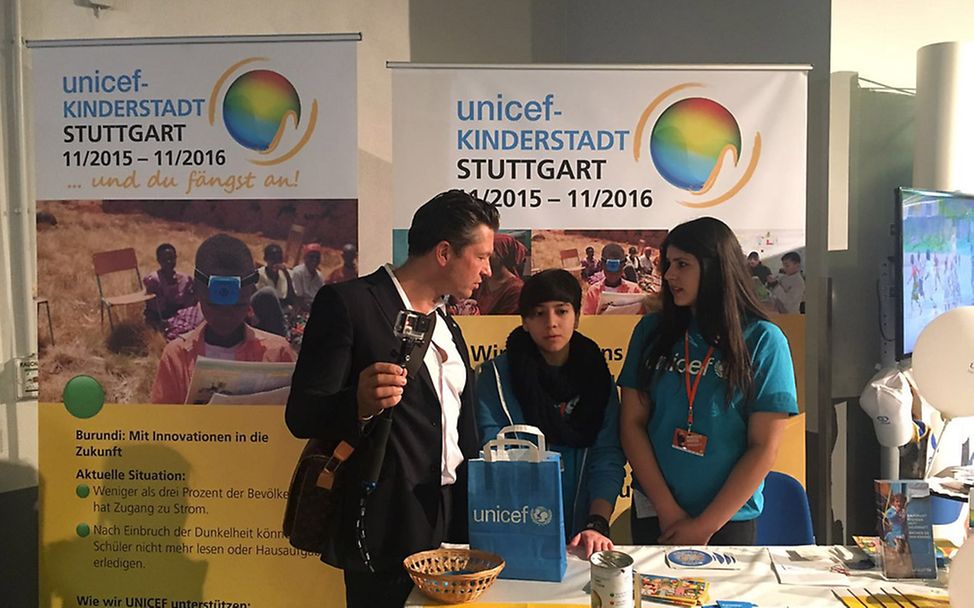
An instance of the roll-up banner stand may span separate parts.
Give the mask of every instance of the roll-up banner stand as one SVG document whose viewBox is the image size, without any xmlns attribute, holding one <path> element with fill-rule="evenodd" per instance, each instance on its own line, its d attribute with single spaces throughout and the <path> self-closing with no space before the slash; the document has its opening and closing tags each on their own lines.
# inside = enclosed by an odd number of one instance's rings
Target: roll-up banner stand
<svg viewBox="0 0 974 608">
<path fill-rule="evenodd" d="M 399 264 L 407 255 L 407 232 L 413 211 L 439 191 L 459 187 L 499 207 L 503 237 L 496 240 L 494 273 L 468 301 L 454 302 L 475 366 L 503 351 L 508 332 L 520 323 L 515 304 L 523 279 L 546 268 L 566 268 L 578 278 L 584 292 L 580 330 L 600 344 L 613 375 L 619 374 L 637 315 L 655 307 L 653 296 L 660 291 L 659 247 L 671 227 L 696 217 L 711 216 L 725 221 L 736 234 L 746 255 L 754 251 L 773 274 L 782 267 L 781 256 L 792 251 L 805 256 L 807 65 L 652 66 L 628 65 L 470 65 L 389 63 L 393 79 L 393 131 L 394 259 Z M 804 364 L 804 320 L 798 313 L 773 317 L 789 337 L 801 394 Z M 606 288 L 600 263 L 604 247 L 621 246 L 624 270 L 622 287 Z M 774 291 L 757 280 L 758 295 L 774 308 Z"/>
<path fill-rule="evenodd" d="M 790 251 L 805 253 L 807 66 L 742 65 L 722 66 L 439 65 L 390 63 L 393 79 L 394 259 L 400 263 L 407 255 L 406 235 L 413 211 L 435 193 L 450 188 L 460 188 L 499 206 L 502 232 L 514 240 L 501 239 L 506 270 L 470 301 L 454 303 L 455 312 L 479 316 L 515 314 L 510 296 L 525 277 L 545 268 L 566 268 L 578 276 L 583 288 L 583 330 L 604 347 L 612 373 L 619 372 L 637 307 L 629 303 L 660 291 L 659 247 L 670 227 L 705 214 L 722 220 L 734 230 L 746 254 L 754 250 L 772 271 L 779 270 L 781 256 Z M 470 318 L 464 324 L 473 362 L 479 363 L 502 350 L 507 332 L 519 319 Z M 604 246 L 615 243 L 624 249 L 628 294 L 592 293 L 602 277 L 598 266 Z M 586 249 L 594 250 L 594 265 L 587 258 Z"/>
<path fill-rule="evenodd" d="M 314 555 L 293 550 L 281 533 L 286 488 L 302 445 L 284 427 L 283 406 L 307 313 L 300 296 L 290 297 L 281 264 L 290 268 L 297 289 L 354 277 L 357 230 L 356 34 L 29 42 L 31 110 L 38 228 L 36 297 L 44 331 L 39 332 L 40 589 L 43 606 L 249 607 L 270 608 L 339 605 L 344 600 L 340 572 L 326 569 Z"/>
</svg>

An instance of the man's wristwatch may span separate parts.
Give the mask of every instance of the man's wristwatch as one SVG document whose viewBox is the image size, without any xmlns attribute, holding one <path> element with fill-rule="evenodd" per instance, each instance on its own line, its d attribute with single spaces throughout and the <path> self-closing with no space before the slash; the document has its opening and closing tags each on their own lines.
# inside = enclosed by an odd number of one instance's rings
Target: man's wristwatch
<svg viewBox="0 0 974 608">
<path fill-rule="evenodd" d="M 593 530 L 609 539 L 610 536 L 610 529 L 608 520 L 600 515 L 594 514 L 589 516 L 583 530 Z"/>
</svg>

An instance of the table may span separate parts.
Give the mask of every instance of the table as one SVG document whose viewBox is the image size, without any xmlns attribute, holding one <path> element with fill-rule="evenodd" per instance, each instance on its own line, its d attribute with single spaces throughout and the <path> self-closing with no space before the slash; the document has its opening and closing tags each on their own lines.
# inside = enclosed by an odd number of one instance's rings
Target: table
<svg viewBox="0 0 974 608">
<path fill-rule="evenodd" d="M 843 605 L 828 586 L 779 585 L 766 547 L 736 547 L 728 549 L 744 564 L 743 570 L 674 570 L 665 565 L 665 552 L 674 547 L 616 546 L 617 550 L 623 551 L 634 558 L 636 572 L 666 576 L 704 578 L 711 583 L 710 594 L 711 600 L 740 600 L 752 602 L 763 608 L 775 607 L 806 608 L 827 607 L 834 608 Z M 590 597 L 587 591 L 590 575 L 589 563 L 570 554 L 566 574 L 562 583 L 552 583 L 498 579 L 475 603 L 463 605 L 483 605 L 487 607 L 527 608 L 538 604 L 584 606 L 590 606 Z M 858 588 L 896 587 L 898 591 L 946 595 L 944 584 L 937 581 L 890 582 L 885 580 L 879 570 L 852 572 L 849 577 L 850 587 Z M 415 588 L 405 603 L 407 607 L 442 606 L 429 599 Z M 836 549 L 826 546 L 801 546 L 792 549 L 823 556 Z M 644 601 L 643 606 L 664 606 Z"/>
</svg>

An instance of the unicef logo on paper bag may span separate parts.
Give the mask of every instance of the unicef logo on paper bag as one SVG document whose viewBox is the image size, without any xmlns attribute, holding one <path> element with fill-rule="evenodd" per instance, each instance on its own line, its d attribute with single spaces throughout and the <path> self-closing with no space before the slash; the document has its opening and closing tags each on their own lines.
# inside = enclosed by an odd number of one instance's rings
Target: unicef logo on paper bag
<svg viewBox="0 0 974 608">
<path fill-rule="evenodd" d="M 543 506 L 530 507 L 526 505 L 518 509 L 503 509 L 499 505 L 493 508 L 472 509 L 472 518 L 475 523 L 493 523 L 521 525 L 531 523 L 540 526 L 545 526 L 553 522 L 553 514 L 550 508 Z"/>
<path fill-rule="evenodd" d="M 545 526 L 552 522 L 553 517 L 551 510 L 543 506 L 536 506 L 531 512 L 531 519 L 534 524 L 541 526 Z"/>
<path fill-rule="evenodd" d="M 244 70 L 245 65 L 268 60 L 260 57 L 252 57 L 241 61 L 228 68 L 215 83 L 209 102 L 208 111 L 209 124 L 216 125 L 218 110 L 224 126 L 231 137 L 237 144 L 260 155 L 257 159 L 248 159 L 251 163 L 264 166 L 274 165 L 285 161 L 296 155 L 310 139 L 315 129 L 317 117 L 317 100 L 312 99 L 309 111 L 304 115 L 300 97 L 296 89 L 289 79 L 276 71 L 265 69 Z"/>
<path fill-rule="evenodd" d="M 672 186 L 690 195 L 690 200 L 677 200 L 679 204 L 693 208 L 713 207 L 730 199 L 749 182 L 757 166 L 761 153 L 761 134 L 755 131 L 752 147 L 746 150 L 738 121 L 726 107 L 711 99 L 700 97 L 688 97 L 676 100 L 660 111 L 663 103 L 684 89 L 704 86 L 699 83 L 683 83 L 666 90 L 649 103 L 640 117 L 634 134 L 633 155 L 637 163 L 644 148 L 648 147 L 654 168 L 664 180 Z M 651 117 L 655 120 L 647 138 L 644 133 Z M 749 155 L 747 163 L 740 162 Z M 643 143 L 648 138 L 648 146 Z"/>
</svg>

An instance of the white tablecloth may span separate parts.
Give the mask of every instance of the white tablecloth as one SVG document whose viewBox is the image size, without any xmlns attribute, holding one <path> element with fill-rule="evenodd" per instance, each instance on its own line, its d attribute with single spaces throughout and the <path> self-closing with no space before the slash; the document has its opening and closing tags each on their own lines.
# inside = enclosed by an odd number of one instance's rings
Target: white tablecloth
<svg viewBox="0 0 974 608">
<path fill-rule="evenodd" d="M 700 570 L 672 569 L 665 562 L 665 552 L 673 547 L 617 546 L 617 550 L 622 551 L 633 557 L 635 570 L 639 573 L 688 578 L 703 578 L 711 583 L 710 594 L 711 602 L 718 600 L 740 600 L 755 603 L 761 608 L 806 608 L 843 606 L 828 586 L 800 586 L 779 584 L 768 551 L 763 547 L 737 547 L 730 549 L 744 565 L 743 570 Z M 534 582 L 498 579 L 474 604 L 561 604 L 590 605 L 590 597 L 587 591 L 590 575 L 589 563 L 574 556 L 569 556 L 566 574 L 561 583 Z M 848 586 L 855 588 L 894 588 L 903 593 L 913 592 L 945 594 L 942 584 L 937 581 L 890 582 L 884 579 L 880 571 L 851 571 Z M 414 588 L 406 603 L 407 607 L 440 606 Z M 834 549 L 829 547 L 800 547 L 801 551 L 827 554 Z M 658 605 L 644 601 L 643 606 Z"/>
</svg>

